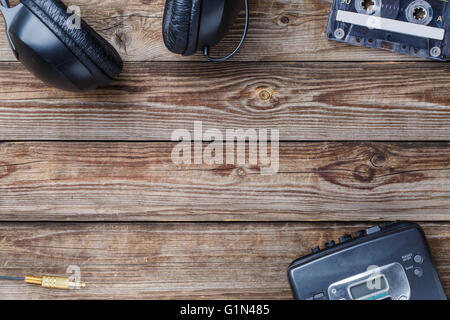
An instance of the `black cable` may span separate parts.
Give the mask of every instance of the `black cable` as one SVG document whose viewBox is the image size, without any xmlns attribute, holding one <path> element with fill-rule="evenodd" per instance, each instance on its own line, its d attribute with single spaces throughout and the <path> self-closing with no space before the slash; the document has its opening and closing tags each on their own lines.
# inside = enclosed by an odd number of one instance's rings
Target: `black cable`
<svg viewBox="0 0 450 320">
<path fill-rule="evenodd" d="M 25 279 L 25 277 L 18 277 L 4 276 L 0 276 L 0 280 L 9 280 L 24 281 Z"/>
<path fill-rule="evenodd" d="M 213 62 L 223 62 L 228 60 L 234 56 L 236 54 L 237 54 L 242 47 L 245 41 L 247 34 L 249 26 L 249 9 L 248 0 L 245 0 L 245 12 L 246 10 L 245 25 L 243 35 L 239 44 L 235 50 L 230 54 L 227 56 L 223 58 L 214 58 L 209 55 L 209 47 L 207 46 L 204 47 L 204 56 L 209 60 Z"/>
</svg>

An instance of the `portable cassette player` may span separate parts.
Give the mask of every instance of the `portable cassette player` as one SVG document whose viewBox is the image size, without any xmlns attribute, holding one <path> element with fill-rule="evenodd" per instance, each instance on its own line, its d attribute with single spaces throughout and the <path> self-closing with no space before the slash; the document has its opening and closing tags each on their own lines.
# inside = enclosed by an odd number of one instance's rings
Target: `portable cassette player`
<svg viewBox="0 0 450 320">
<path fill-rule="evenodd" d="M 408 222 L 397 222 L 381 226 L 377 226 L 356 232 L 354 236 L 347 234 L 339 238 L 339 244 L 333 241 L 327 242 L 322 250 L 318 247 L 312 248 L 312 253 L 293 262 L 289 267 L 288 275 L 295 298 L 305 300 L 447 300 L 436 271 L 428 245 L 422 229 L 417 224 Z"/>
</svg>

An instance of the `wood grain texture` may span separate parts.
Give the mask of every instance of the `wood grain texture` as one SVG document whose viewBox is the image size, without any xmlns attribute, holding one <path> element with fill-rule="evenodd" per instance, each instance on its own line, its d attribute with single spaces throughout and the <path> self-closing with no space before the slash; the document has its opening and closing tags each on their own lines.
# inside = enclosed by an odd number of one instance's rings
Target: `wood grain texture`
<svg viewBox="0 0 450 320">
<path fill-rule="evenodd" d="M 228 128 L 279 128 L 281 140 L 398 140 L 447 140 L 450 135 L 450 91 L 449 64 L 408 62 L 396 63 L 232 63 L 221 64 L 201 63 L 128 63 L 120 79 L 107 88 L 82 94 L 68 93 L 49 88 L 15 63 L 0 63 L 0 140 L 169 140 L 174 129 L 193 129 L 194 121 L 202 120 L 205 128 L 217 128 L 221 130 Z"/>
<path fill-rule="evenodd" d="M 366 221 L 400 219 L 450 221 L 450 145 L 446 143 L 281 143 L 279 174 L 269 176 L 261 175 L 262 164 L 237 166 L 231 165 L 173 165 L 171 155 L 174 143 L 124 143 L 28 142 L 0 144 L 0 219 L 4 221 L 63 221 L 109 221 L 282 221 Z"/>
<path fill-rule="evenodd" d="M 43 289 L 18 282 L 0 282 L 0 299 L 28 299 L 38 297 L 44 299 L 80 298 L 99 299 L 205 299 L 292 299 L 287 277 L 287 267 L 296 258 L 309 253 L 310 248 L 331 239 L 336 239 L 345 232 L 355 231 L 367 227 L 367 224 L 320 223 L 300 223 L 229 224 L 225 223 L 191 224 L 122 224 L 30 223 L 10 224 L 0 223 L 0 274 L 21 275 L 31 273 L 65 275 L 68 265 L 78 265 L 81 269 L 81 278 L 88 283 L 87 289 L 63 291 Z M 450 227 L 449 223 L 423 223 L 443 285 L 448 296 L 450 292 L 450 249 L 449 245 Z"/>
<path fill-rule="evenodd" d="M 344 60 L 348 61 L 387 60 L 412 60 L 412 58 L 383 51 L 366 49 L 328 41 L 325 35 L 328 16 L 332 0 L 250 0 L 251 20 L 249 33 L 245 46 L 238 56 L 234 59 L 240 61 L 335 61 Z M 125 3 L 121 0 L 65 0 L 65 4 L 76 5 L 80 6 L 82 18 L 113 45 L 114 45 L 125 61 L 161 61 L 204 60 L 200 54 L 189 58 L 173 55 L 165 48 L 162 37 L 162 20 L 165 0 L 144 1 L 140 0 L 130 0 Z M 228 35 L 214 51 L 215 56 L 225 56 L 237 45 L 241 37 L 244 21 L 243 11 L 236 24 Z M 0 61 L 15 61 L 8 44 L 5 33 L 0 33 Z M 1 19 L 0 29 L 4 29 L 3 19 Z"/>
<path fill-rule="evenodd" d="M 450 144 L 450 95 L 449 64 L 415 61 L 410 57 L 329 42 L 325 38 L 325 25 L 332 0 L 251 0 L 251 27 L 245 47 L 229 64 L 206 63 L 200 55 L 181 57 L 168 53 L 162 41 L 161 28 L 164 0 L 103 0 L 72 0 L 69 4 L 80 5 L 84 19 L 115 46 L 125 61 L 124 73 L 109 87 L 82 94 L 68 93 L 49 88 L 27 72 L 11 53 L 4 33 L 0 34 L 0 141 L 25 141 L 0 143 L 0 222 L 0 275 L 19 275 L 29 273 L 63 275 L 70 264 L 80 265 L 83 279 L 90 283 L 86 290 L 54 291 L 12 282 L 0 282 L 0 299 L 122 298 L 127 299 L 190 298 L 279 299 L 292 297 L 285 272 L 289 263 L 315 245 L 337 237 L 348 230 L 358 230 L 381 220 L 409 219 L 423 222 L 446 292 L 450 294 Z M 272 176 L 260 175 L 262 165 L 174 165 L 170 157 L 174 144 L 169 142 L 175 129 L 193 130 L 194 121 L 203 120 L 203 129 L 280 129 L 280 173 Z M 243 23 L 242 14 L 233 30 L 214 51 L 215 56 L 226 54 L 239 40 Z"/>
</svg>

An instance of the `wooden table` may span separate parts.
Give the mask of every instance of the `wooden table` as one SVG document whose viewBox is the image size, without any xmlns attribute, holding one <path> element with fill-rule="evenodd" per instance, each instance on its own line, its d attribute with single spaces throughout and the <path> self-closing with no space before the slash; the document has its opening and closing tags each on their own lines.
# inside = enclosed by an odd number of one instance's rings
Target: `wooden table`
<svg viewBox="0 0 450 320">
<path fill-rule="evenodd" d="M 78 265 L 88 288 L 81 290 L 58 291 L 29 286 L 16 282 L 0 282 L 0 299 L 105 298 L 215 298 L 284 299 L 292 297 L 286 275 L 288 264 L 315 246 L 342 234 L 384 221 L 403 219 L 420 222 L 427 234 L 446 293 L 450 294 L 450 147 L 450 65 L 411 58 L 390 53 L 328 42 L 324 33 L 331 0 L 252 0 L 249 37 L 242 52 L 228 64 L 207 63 L 200 55 L 185 59 L 168 53 L 161 38 L 161 24 L 164 1 L 72 0 L 81 7 L 83 17 L 118 49 L 125 62 L 124 72 L 110 87 L 82 94 L 68 93 L 49 88 L 27 72 L 13 57 L 4 34 L 0 35 L 0 154 L 0 275 L 42 274 L 65 275 L 68 265 Z M 280 130 L 280 169 L 277 175 L 261 175 L 259 166 L 207 165 L 176 165 L 171 160 L 171 133 L 177 129 L 193 130 L 194 121 L 203 121 L 203 128 L 240 128 L 244 129 L 275 128 Z M 224 54 L 238 41 L 243 24 L 242 15 L 231 33 L 214 51 L 216 55 Z"/>
</svg>

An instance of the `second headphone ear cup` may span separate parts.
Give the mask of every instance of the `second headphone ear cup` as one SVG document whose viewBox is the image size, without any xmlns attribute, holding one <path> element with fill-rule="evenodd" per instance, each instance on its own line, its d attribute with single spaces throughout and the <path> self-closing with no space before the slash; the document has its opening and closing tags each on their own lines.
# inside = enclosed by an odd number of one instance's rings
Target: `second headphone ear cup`
<svg viewBox="0 0 450 320">
<path fill-rule="evenodd" d="M 111 44 L 110 44 L 81 19 L 81 28 L 69 28 L 67 22 L 70 17 L 65 4 L 58 0 L 21 0 L 22 4 L 35 14 L 78 58 L 82 62 L 89 60 L 104 72 L 109 78 L 115 78 L 122 71 L 123 63 L 120 56 Z"/>
<path fill-rule="evenodd" d="M 197 50 L 201 8 L 201 4 L 202 0 L 167 0 L 165 6 L 163 24 L 163 36 L 166 47 L 172 52 L 184 55 L 193 55 Z"/>
</svg>

